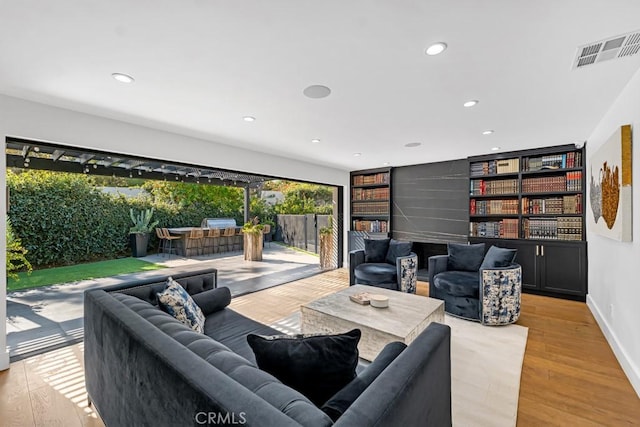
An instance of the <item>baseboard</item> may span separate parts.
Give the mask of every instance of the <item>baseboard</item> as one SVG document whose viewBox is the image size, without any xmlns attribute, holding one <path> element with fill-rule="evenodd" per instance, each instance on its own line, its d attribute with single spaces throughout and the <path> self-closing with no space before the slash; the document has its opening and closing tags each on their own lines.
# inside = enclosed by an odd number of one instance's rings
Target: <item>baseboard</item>
<svg viewBox="0 0 640 427">
<path fill-rule="evenodd" d="M 9 352 L 5 351 L 5 352 L 0 353 L 0 371 L 2 371 L 8 369 L 10 365 L 10 361 Z"/>
<path fill-rule="evenodd" d="M 631 359 L 621 345 L 615 333 L 610 327 L 598 306 L 597 305 L 590 295 L 587 295 L 587 304 L 615 355 L 636 393 L 640 398 L 640 370 Z"/>
</svg>

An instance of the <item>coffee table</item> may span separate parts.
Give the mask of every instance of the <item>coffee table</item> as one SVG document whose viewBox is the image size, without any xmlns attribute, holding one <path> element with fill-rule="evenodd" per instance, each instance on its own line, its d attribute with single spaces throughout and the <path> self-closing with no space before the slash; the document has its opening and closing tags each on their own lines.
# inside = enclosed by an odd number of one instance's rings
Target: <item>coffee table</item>
<svg viewBox="0 0 640 427">
<path fill-rule="evenodd" d="M 386 344 L 395 341 L 400 341 L 409 344 L 432 322 L 444 323 L 444 301 L 426 297 L 364 285 L 355 285 L 343 290 L 311 302 L 301 306 L 301 329 L 304 334 L 313 333 L 334 334 L 347 332 L 352 329 L 357 328 L 361 330 L 362 336 L 358 346 L 360 357 L 371 362 L 376 357 Z M 389 306 L 385 308 L 375 308 L 368 305 L 361 305 L 350 300 L 348 296 L 362 292 L 385 295 L 389 298 Z"/>
</svg>

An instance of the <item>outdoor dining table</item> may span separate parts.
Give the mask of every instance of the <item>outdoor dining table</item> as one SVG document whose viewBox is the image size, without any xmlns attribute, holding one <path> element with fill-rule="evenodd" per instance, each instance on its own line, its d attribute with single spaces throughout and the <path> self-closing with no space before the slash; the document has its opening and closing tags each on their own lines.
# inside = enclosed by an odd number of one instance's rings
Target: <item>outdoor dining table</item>
<svg viewBox="0 0 640 427">
<path fill-rule="evenodd" d="M 202 229 L 205 235 L 206 236 L 210 228 L 194 227 L 176 227 L 174 228 L 168 228 L 169 233 L 173 235 L 177 235 L 181 237 L 180 239 L 176 241 L 177 253 L 182 256 L 186 258 L 187 239 L 189 235 L 193 229 Z M 242 228 L 240 225 L 235 227 L 237 233 L 237 230 Z M 224 231 L 224 227 L 219 230 Z"/>
</svg>

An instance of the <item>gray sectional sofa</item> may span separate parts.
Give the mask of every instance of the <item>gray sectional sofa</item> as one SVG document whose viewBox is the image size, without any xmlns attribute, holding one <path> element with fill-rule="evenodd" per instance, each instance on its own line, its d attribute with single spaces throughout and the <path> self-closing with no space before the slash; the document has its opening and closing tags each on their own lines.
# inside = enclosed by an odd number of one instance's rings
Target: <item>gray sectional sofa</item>
<svg viewBox="0 0 640 427">
<path fill-rule="evenodd" d="M 204 335 L 195 332 L 158 308 L 155 294 L 164 287 L 165 277 L 156 277 L 85 293 L 85 377 L 89 399 L 107 426 L 187 426 L 210 425 L 285 426 L 451 426 L 450 328 L 433 323 L 385 368 L 335 422 L 304 396 L 257 367 L 253 353 L 246 340 L 247 334 L 280 335 L 279 331 L 245 317 L 227 307 L 231 299 L 228 288 L 215 288 L 215 270 L 210 269 L 174 275 L 174 279 L 183 285 L 206 315 Z M 355 381 L 376 365 L 375 361 L 358 374 Z"/>
</svg>

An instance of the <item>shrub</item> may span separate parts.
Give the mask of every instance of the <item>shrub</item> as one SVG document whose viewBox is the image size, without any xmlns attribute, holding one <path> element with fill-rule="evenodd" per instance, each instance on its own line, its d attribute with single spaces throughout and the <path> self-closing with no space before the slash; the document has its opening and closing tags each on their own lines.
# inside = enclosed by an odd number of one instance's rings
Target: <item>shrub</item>
<svg viewBox="0 0 640 427">
<path fill-rule="evenodd" d="M 17 272 L 23 270 L 30 272 L 32 271 L 32 267 L 26 257 L 27 250 L 23 247 L 20 239 L 15 236 L 10 220 L 7 219 L 6 226 L 6 269 L 7 277 L 17 280 L 19 279 Z"/>
<path fill-rule="evenodd" d="M 130 209 L 141 211 L 152 208 L 159 227 L 198 226 L 204 217 L 232 217 L 242 224 L 242 190 L 237 188 L 202 186 L 221 189 L 202 191 L 216 197 L 208 203 L 205 196 L 185 200 L 181 203 L 170 203 L 170 197 L 158 197 L 152 190 L 151 197 L 139 198 L 127 198 L 105 194 L 94 188 L 92 180 L 87 175 L 27 170 L 18 172 L 7 171 L 7 181 L 11 194 L 9 215 L 16 233 L 21 237 L 24 248 L 28 251 L 27 258 L 35 267 L 76 264 L 82 262 L 121 257 L 129 254 L 129 230 L 131 226 Z M 150 247 L 157 246 L 157 237 L 152 233 Z M 157 187 L 166 190 L 168 183 L 155 182 Z M 191 192 L 198 193 L 198 189 L 190 188 Z"/>
</svg>

